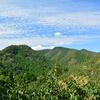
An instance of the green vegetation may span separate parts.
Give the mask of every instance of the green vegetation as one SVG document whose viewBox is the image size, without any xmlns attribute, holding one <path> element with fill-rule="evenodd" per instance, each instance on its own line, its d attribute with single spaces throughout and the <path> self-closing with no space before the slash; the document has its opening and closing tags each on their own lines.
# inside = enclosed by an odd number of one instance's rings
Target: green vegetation
<svg viewBox="0 0 100 100">
<path fill-rule="evenodd" d="M 0 52 L 0 100 L 100 100 L 100 53 L 91 52 L 84 49 L 80 50 L 71 49 L 58 47 L 51 50 L 46 50 L 36 51 L 25 45 L 21 45 L 17 46 L 13 45 L 8 47 L 1 51 Z"/>
</svg>

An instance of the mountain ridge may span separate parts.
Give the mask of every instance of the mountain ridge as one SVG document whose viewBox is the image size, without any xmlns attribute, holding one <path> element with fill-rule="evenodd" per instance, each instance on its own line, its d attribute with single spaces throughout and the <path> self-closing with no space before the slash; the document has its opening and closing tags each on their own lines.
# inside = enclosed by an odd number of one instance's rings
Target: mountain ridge
<svg viewBox="0 0 100 100">
<path fill-rule="evenodd" d="M 66 93 L 73 94 L 73 90 L 76 91 L 75 94 L 75 98 L 76 100 L 76 95 L 77 93 L 78 98 L 81 91 L 81 93 L 80 98 L 82 94 L 84 97 L 84 90 L 87 98 L 87 95 L 92 96 L 90 95 L 95 95 L 97 98 L 100 93 L 99 91 L 100 89 L 100 53 L 92 52 L 84 49 L 80 50 L 73 49 L 67 48 L 57 47 L 51 50 L 42 50 L 38 51 L 34 50 L 28 46 L 26 45 L 12 45 L 8 47 L 0 51 L 0 91 L 1 89 L 0 95 L 2 95 L 6 97 L 9 96 L 9 98 L 10 98 L 11 96 L 15 98 L 16 97 L 24 98 L 20 100 L 34 100 L 34 98 L 42 100 L 41 95 L 42 92 L 43 96 L 42 94 L 43 98 L 45 92 L 46 97 L 49 92 L 51 98 L 51 94 L 52 95 L 57 97 L 62 96 L 64 93 L 66 97 Z M 54 94 L 58 91 L 59 91 L 59 95 Z M 82 96 L 82 100 L 89 100 L 87 99 L 83 99 L 83 97 Z M 67 100 L 65 99 L 62 97 L 62 100 Z M 6 91 L 8 94 L 4 92 L 1 91 Z M 33 97 L 33 99 L 29 99 L 29 98 Z M 7 100 L 5 99 L 0 99 L 1 100 Z M 86 92 L 89 91 L 89 94 Z M 8 87 L 10 88 L 6 88 L 6 86 Z M 50 92 L 52 89 L 52 93 Z M 8 91 L 12 91 L 10 92 L 8 93 Z M 13 100 L 14 99 L 10 99 L 9 100 Z M 72 99 L 68 99 L 69 100 L 73 100 Z M 70 98 L 69 95 L 67 96 Z M 35 96 L 33 94 L 34 92 Z M 17 100 L 19 100 L 19 99 L 15 99 Z M 17 88 L 17 93 L 16 91 Z"/>
<path fill-rule="evenodd" d="M 95 64 L 97 60 L 98 62 L 100 58 L 100 53 L 95 52 L 86 50 L 86 49 L 77 50 L 77 49 L 68 48 L 60 47 L 56 47 L 52 49 L 36 50 L 34 50 L 30 47 L 26 45 L 13 45 L 9 46 L 1 51 L 0 54 L 0 55 L 4 56 L 2 55 L 10 54 L 15 57 L 17 55 L 23 57 L 24 60 L 24 57 L 27 57 L 31 59 L 32 57 L 32 59 L 34 58 L 39 59 L 37 58 L 42 59 L 42 58 L 50 60 L 51 63 L 52 61 L 54 65 L 55 61 L 56 63 L 61 65 L 63 66 L 68 65 L 79 64 L 89 62 L 94 62 L 95 60 Z"/>
<path fill-rule="evenodd" d="M 79 49 L 70 48 L 66 47 L 62 47 L 62 45 L 60 48 L 60 46 L 52 48 L 53 49 L 46 49 L 36 50 L 29 46 L 25 44 L 20 44 L 22 45 L 10 45 L 6 47 L 1 50 L 0 51 L 2 51 L 6 49 L 6 48 L 10 48 L 14 46 L 15 47 L 26 47 L 31 49 L 35 51 L 42 51 L 47 50 L 60 49 L 70 49 L 80 51 L 87 51 L 96 53 L 100 53 L 99 51 L 97 52 L 98 51 L 89 50 L 85 48 Z"/>
</svg>

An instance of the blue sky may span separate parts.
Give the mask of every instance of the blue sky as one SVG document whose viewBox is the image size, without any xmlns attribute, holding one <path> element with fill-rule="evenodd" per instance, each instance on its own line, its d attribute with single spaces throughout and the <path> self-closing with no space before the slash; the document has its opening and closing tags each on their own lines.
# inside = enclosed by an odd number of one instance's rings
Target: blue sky
<svg viewBox="0 0 100 100">
<path fill-rule="evenodd" d="M 34 49 L 41 49 L 52 48 L 56 46 L 60 46 L 72 48 L 81 49 L 85 48 L 86 49 L 94 51 L 99 51 L 100 53 L 100 0 L 0 0 L 0 49 L 2 49 L 10 45 L 15 44 L 15 45 L 20 44 L 25 44 L 30 46 Z"/>
</svg>

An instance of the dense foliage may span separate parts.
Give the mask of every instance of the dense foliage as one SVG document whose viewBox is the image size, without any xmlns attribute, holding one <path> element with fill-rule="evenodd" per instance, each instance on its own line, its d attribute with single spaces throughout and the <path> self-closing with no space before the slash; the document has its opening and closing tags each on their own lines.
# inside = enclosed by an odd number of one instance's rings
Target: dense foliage
<svg viewBox="0 0 100 100">
<path fill-rule="evenodd" d="M 0 100 L 100 100 L 100 54 L 98 53 L 88 51 L 83 49 L 83 50 L 78 51 L 78 50 L 62 48 L 54 48 L 53 50 L 49 50 L 35 51 L 26 45 L 16 46 L 12 46 L 8 47 L 1 51 L 0 54 Z"/>
</svg>

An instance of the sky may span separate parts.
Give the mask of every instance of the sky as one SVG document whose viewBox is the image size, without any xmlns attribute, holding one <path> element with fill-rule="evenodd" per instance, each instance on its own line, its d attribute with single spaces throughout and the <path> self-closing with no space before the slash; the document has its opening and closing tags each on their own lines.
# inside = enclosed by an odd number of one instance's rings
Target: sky
<svg viewBox="0 0 100 100">
<path fill-rule="evenodd" d="M 36 50 L 45 49 L 51 49 L 55 47 L 63 47 L 79 49 L 86 49 L 98 52 L 100 52 L 100 0 L 0 0 L 0 50 L 10 45 L 20 45 L 25 44 L 30 46 L 31 47 Z"/>
</svg>

